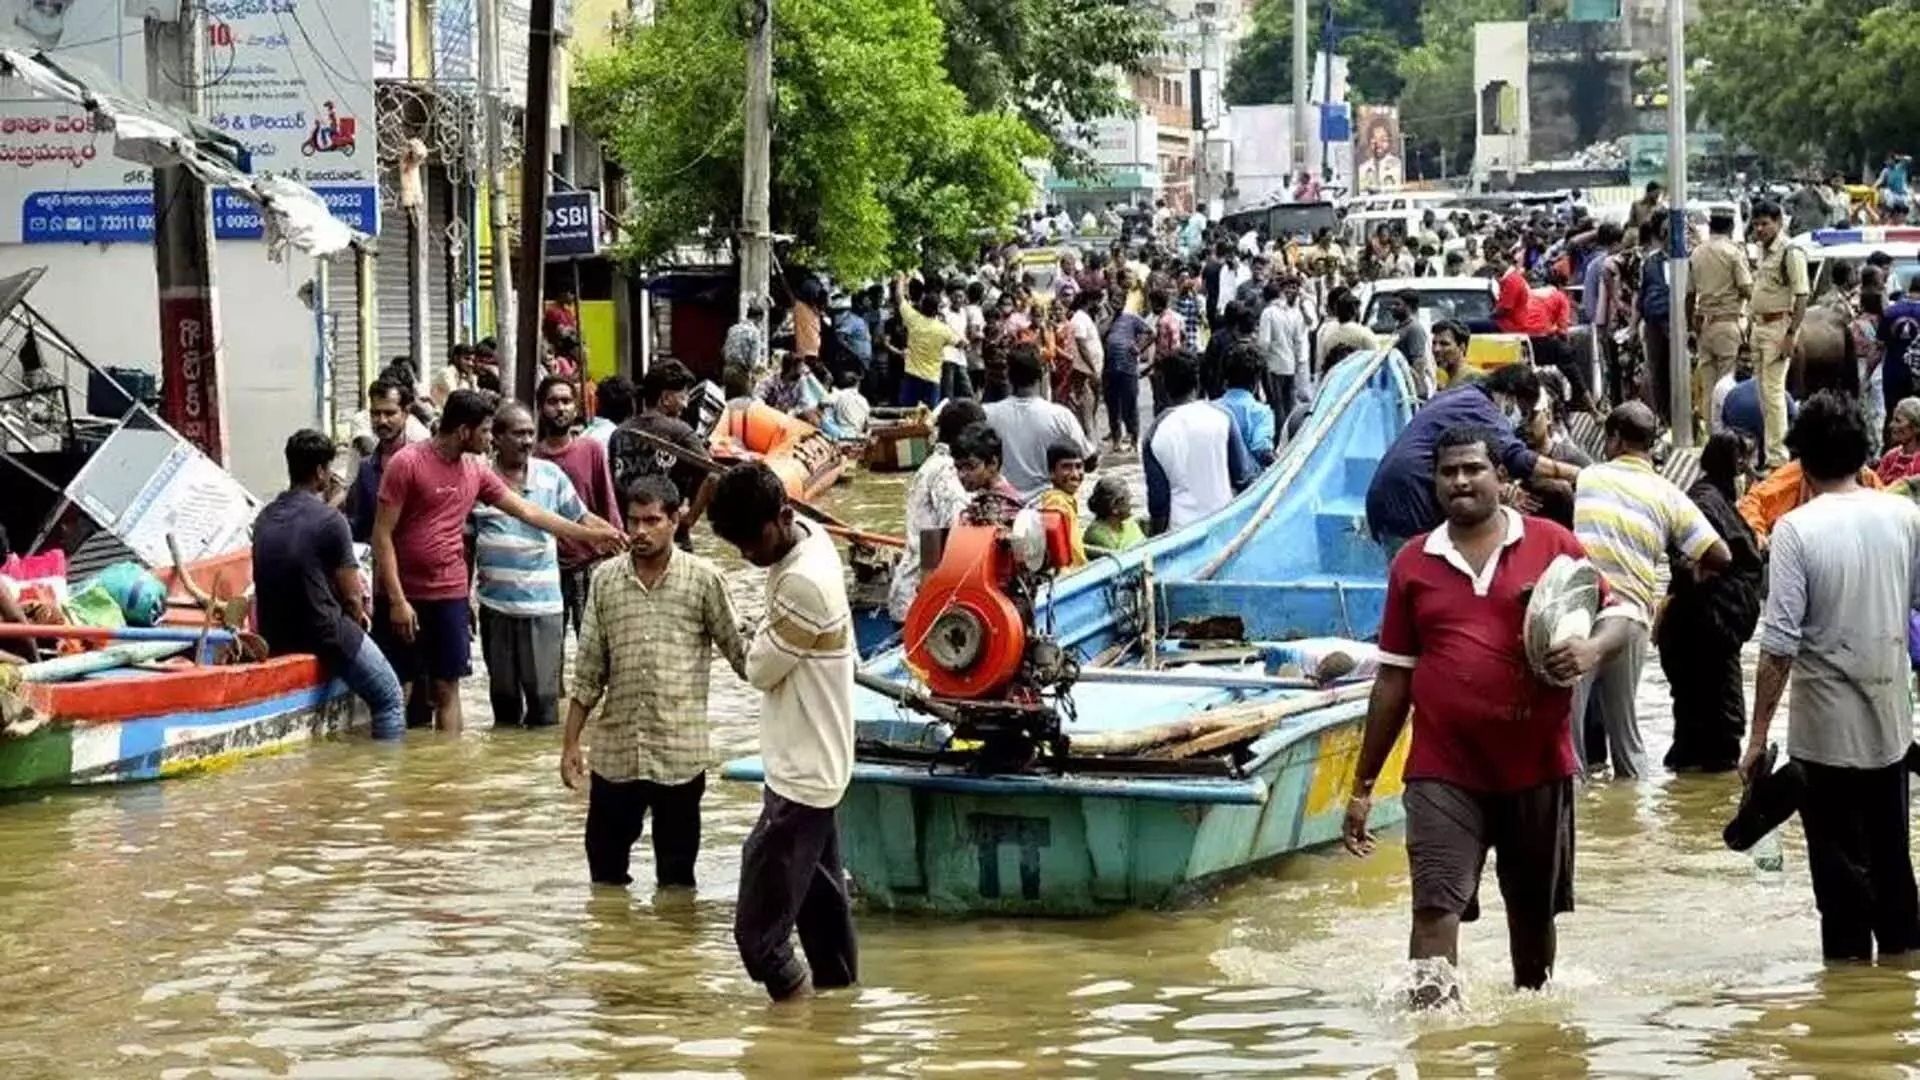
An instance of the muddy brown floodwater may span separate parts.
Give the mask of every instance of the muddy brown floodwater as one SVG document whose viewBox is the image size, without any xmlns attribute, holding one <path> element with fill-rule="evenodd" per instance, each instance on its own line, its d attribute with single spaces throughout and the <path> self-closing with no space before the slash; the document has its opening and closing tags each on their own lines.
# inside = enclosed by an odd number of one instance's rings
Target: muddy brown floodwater
<svg viewBox="0 0 1920 1080">
<path fill-rule="evenodd" d="M 346 740 L 196 778 L 0 805 L 0 1077 L 752 1077 L 958 1075 L 1270 1074 L 1321 1077 L 1894 1077 L 1916 1072 L 1916 981 L 1903 969 L 1822 967 L 1798 826 L 1788 827 L 1786 873 L 1768 876 L 1719 844 L 1718 831 L 1737 798 L 1733 779 L 1668 778 L 1587 789 L 1578 806 L 1578 911 L 1563 919 L 1556 985 L 1537 995 L 1508 990 L 1500 905 L 1464 935 L 1465 1009 L 1412 1018 L 1394 1005 L 1406 980 L 1406 869 L 1397 836 L 1364 863 L 1338 854 L 1300 856 L 1186 909 L 1081 922 L 949 921 L 861 915 L 862 987 L 797 1006 L 772 1009 L 740 971 L 729 933 L 739 846 L 758 809 L 754 789 L 717 782 L 710 788 L 697 898 L 656 904 L 648 884 L 627 893 L 589 890 L 580 843 L 584 803 L 557 782 L 558 734 L 474 731 L 459 740 L 414 735 L 400 748 Z M 716 724 L 724 753 L 753 749 L 753 699 L 717 674 Z M 897 525 L 901 482 L 868 477 L 837 498 L 842 513 Z M 1654 670 L 1642 690 L 1653 753 L 1665 752 L 1667 695 Z M 758 610 L 758 575 L 732 574 L 742 609 Z M 469 715 L 485 716 L 485 692 L 474 683 Z"/>
</svg>

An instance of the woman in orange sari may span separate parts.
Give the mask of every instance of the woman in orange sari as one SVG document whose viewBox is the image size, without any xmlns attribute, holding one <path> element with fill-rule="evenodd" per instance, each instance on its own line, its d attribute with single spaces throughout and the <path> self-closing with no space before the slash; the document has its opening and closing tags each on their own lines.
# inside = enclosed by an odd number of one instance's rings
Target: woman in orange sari
<svg viewBox="0 0 1920 1080">
<path fill-rule="evenodd" d="M 1053 299 L 1042 314 L 1036 307 L 1036 324 L 1039 328 L 1042 359 L 1051 375 L 1046 384 L 1049 388 L 1051 400 L 1064 403 L 1070 399 L 1071 378 L 1074 368 L 1076 341 L 1067 327 L 1066 304 L 1058 299 Z"/>
</svg>

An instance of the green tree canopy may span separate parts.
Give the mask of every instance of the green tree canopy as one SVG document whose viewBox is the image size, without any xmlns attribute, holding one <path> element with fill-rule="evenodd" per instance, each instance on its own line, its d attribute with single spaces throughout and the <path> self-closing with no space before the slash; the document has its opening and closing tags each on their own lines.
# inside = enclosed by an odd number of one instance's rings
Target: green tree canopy
<svg viewBox="0 0 1920 1080">
<path fill-rule="evenodd" d="M 1164 46 L 1167 17 L 1162 6 L 1142 0 L 935 0 L 935 9 L 945 26 L 947 69 L 975 112 L 1014 111 L 1036 133 L 1052 141 L 1056 165 L 1072 169 L 1084 164 L 1076 152 L 1077 137 L 1092 122 L 1131 108 L 1115 76 L 1143 73 Z"/>
<path fill-rule="evenodd" d="M 969 112 L 964 94 L 946 78 L 944 32 L 931 0 L 781 0 L 775 29 L 772 208 L 773 229 L 796 236 L 795 258 L 852 279 L 918 264 L 923 257 L 967 253 L 977 229 L 1002 225 L 1031 192 L 1021 158 L 1046 153 L 1046 143 L 1019 118 L 1003 110 Z M 652 23 L 627 28 L 608 52 L 583 63 L 574 92 L 574 113 L 630 176 L 636 196 L 628 223 L 633 258 L 655 259 L 704 230 L 714 242 L 737 231 L 741 204 L 746 16 L 736 0 L 663 0 Z"/>
<path fill-rule="evenodd" d="M 1889 4 L 1881 0 L 1825 0 L 1780 3 L 1763 0 L 1702 0 L 1701 20 L 1691 29 L 1688 42 L 1698 106 L 1720 130 L 1775 160 L 1805 164 L 1819 158 L 1834 166 L 1854 168 L 1890 150 L 1911 148 L 1920 111 L 1913 58 L 1920 47 L 1920 13 L 1910 0 Z"/>
<path fill-rule="evenodd" d="M 1471 166 L 1474 150 L 1475 89 L 1473 76 L 1474 26 L 1480 22 L 1524 19 L 1530 6 L 1528 0 L 1438 0 L 1420 7 L 1420 44 L 1401 57 L 1400 70 L 1406 82 L 1400 102 L 1402 132 L 1412 157 L 1416 148 L 1445 158 L 1449 171 L 1464 171 Z"/>
<path fill-rule="evenodd" d="M 1335 52 L 1347 59 L 1351 95 L 1360 102 L 1385 104 L 1397 101 L 1405 81 L 1397 67 L 1402 52 L 1420 43 L 1419 0 L 1335 0 L 1333 7 L 1336 40 Z M 1229 105 L 1285 104 L 1292 100 L 1292 0 L 1257 0 L 1250 33 L 1242 39 L 1228 72 L 1225 95 Z M 1325 9 L 1323 0 L 1312 0 L 1308 6 L 1309 55 L 1319 52 Z"/>
</svg>

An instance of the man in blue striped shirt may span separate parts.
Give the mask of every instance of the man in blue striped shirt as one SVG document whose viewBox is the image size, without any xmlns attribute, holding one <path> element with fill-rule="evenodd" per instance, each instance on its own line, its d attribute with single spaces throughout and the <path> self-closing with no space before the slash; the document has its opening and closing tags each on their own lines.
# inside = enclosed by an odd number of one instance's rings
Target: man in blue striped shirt
<svg viewBox="0 0 1920 1080">
<path fill-rule="evenodd" d="M 495 727 L 542 727 L 557 724 L 564 655 L 564 610 L 557 546 L 554 538 L 490 506 L 480 505 L 474 511 L 476 586 L 482 653 L 488 672 Z M 537 434 L 531 411 L 515 401 L 502 406 L 494 420 L 494 468 L 502 482 L 529 502 L 572 522 L 598 526 L 606 523 L 588 512 L 570 480 L 558 464 L 532 456 Z"/>
</svg>

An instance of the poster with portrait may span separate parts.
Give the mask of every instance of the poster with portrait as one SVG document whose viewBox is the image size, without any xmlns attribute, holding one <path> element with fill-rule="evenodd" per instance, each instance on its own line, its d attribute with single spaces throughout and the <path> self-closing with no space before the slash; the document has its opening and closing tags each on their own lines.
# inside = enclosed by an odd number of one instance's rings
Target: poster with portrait
<svg viewBox="0 0 1920 1080">
<path fill-rule="evenodd" d="M 1400 124 L 1397 106 L 1363 105 L 1356 108 L 1355 139 L 1353 154 L 1357 192 L 1396 191 L 1404 185 L 1405 175 Z"/>
</svg>

